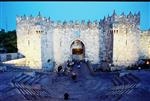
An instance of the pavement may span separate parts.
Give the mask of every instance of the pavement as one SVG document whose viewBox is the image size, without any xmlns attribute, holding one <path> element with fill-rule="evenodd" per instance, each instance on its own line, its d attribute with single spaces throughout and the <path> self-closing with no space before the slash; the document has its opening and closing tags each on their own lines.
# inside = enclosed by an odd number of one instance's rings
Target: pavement
<svg viewBox="0 0 150 101">
<path fill-rule="evenodd" d="M 67 75 L 62 74 L 58 75 L 57 73 L 52 72 L 45 74 L 47 73 L 41 73 L 42 76 L 40 76 L 39 77 L 40 73 L 38 73 L 38 77 L 33 77 L 31 81 L 30 78 L 32 77 L 28 75 L 32 73 L 30 72 L 22 70 L 18 69 L 20 70 L 15 69 L 15 71 L 12 70 L 15 68 L 11 68 L 10 71 L 2 72 L 0 74 L 0 101 L 29 101 L 27 100 L 34 101 L 65 101 L 64 98 L 64 94 L 67 93 L 69 94 L 69 98 L 68 101 L 150 101 L 150 72 L 149 70 L 133 71 L 129 71 L 135 76 L 140 79 L 140 82 L 133 84 L 124 85 L 116 86 L 113 85 L 112 80 L 114 77 L 115 73 L 99 73 L 99 75 L 97 75 L 93 76 L 85 63 L 83 63 L 81 64 L 79 69 L 77 64 L 73 66 L 73 71 L 71 71 L 77 73 L 77 78 L 76 80 L 72 80 L 71 75 L 71 73 Z M 12 81 L 15 77 L 17 79 L 15 83 L 13 84 L 17 86 L 12 87 Z M 34 85 L 40 85 L 41 89 L 39 88 L 40 90 L 33 88 Z M 22 73 L 24 73 L 29 76 L 17 76 Z M 38 95 L 44 91 L 47 92 L 42 94 L 44 95 Z M 30 84 L 26 83 L 25 85 L 24 82 L 30 82 Z"/>
</svg>

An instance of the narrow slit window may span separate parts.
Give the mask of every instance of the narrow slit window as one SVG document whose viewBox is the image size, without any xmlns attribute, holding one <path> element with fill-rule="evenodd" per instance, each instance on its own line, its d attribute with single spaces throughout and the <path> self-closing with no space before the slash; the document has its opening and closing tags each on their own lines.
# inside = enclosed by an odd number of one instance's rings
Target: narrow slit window
<svg viewBox="0 0 150 101">
<path fill-rule="evenodd" d="M 30 41 L 28 39 L 28 47 L 30 45 Z"/>
</svg>

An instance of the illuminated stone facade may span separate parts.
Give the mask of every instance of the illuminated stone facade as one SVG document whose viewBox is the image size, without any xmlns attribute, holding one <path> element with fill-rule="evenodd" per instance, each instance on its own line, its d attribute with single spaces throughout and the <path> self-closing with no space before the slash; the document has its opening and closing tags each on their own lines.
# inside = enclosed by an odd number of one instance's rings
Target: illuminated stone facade
<svg viewBox="0 0 150 101">
<path fill-rule="evenodd" d="M 61 23 L 60 21 L 55 22 L 48 18 L 42 17 L 40 14 L 36 17 L 28 16 L 30 17 L 23 16 L 17 17 L 17 38 L 18 52 L 24 55 L 26 59 L 26 65 L 30 66 L 37 69 L 52 69 L 54 61 L 57 64 L 61 64 L 68 60 L 72 60 L 72 50 L 71 46 L 74 41 L 79 40 L 84 46 L 84 58 L 85 58 L 92 62 L 90 63 L 97 64 L 97 63 L 102 64 L 103 62 L 121 66 L 121 65 L 128 66 L 136 63 L 141 56 L 142 55 L 148 57 L 150 56 L 147 51 L 147 46 L 144 47 L 143 45 L 147 45 L 149 43 L 140 42 L 144 37 L 141 38 L 141 34 L 139 26 L 140 26 L 140 13 L 134 15 L 130 12 L 127 16 L 123 14 L 117 15 L 114 10 L 113 16 L 104 17 L 103 20 L 91 22 L 92 21 L 85 22 L 84 20 L 80 22 L 78 21 L 72 22 L 74 21 L 65 22 Z M 142 46 L 145 50 L 140 51 Z M 146 51 L 148 53 L 141 53 Z"/>
<path fill-rule="evenodd" d="M 141 54 L 140 57 L 142 59 L 147 59 L 148 58 L 149 60 L 150 56 L 150 30 L 148 31 L 142 31 L 140 37 L 140 51 L 141 49 L 140 54 Z"/>
</svg>

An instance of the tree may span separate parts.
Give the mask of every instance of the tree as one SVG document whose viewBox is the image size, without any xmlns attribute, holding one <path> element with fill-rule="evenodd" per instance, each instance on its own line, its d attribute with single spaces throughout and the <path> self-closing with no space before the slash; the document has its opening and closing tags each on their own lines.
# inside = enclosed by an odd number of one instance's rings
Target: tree
<svg viewBox="0 0 150 101">
<path fill-rule="evenodd" d="M 12 53 L 17 52 L 17 40 L 16 31 L 15 30 L 6 32 L 3 30 L 1 30 L 0 33 L 0 48 L 5 48 L 6 49 L 8 53 Z"/>
</svg>

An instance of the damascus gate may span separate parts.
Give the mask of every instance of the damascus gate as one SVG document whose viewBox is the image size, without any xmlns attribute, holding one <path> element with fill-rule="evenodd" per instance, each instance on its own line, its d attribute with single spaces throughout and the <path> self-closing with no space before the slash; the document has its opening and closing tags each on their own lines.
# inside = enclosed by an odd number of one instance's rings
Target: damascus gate
<svg viewBox="0 0 150 101">
<path fill-rule="evenodd" d="M 119 15 L 114 11 L 112 15 L 105 17 L 100 20 L 90 21 L 65 21 L 61 22 L 61 21 L 54 22 L 50 17 L 48 18 L 43 17 L 40 13 L 36 17 L 30 16 L 17 16 L 17 45 L 19 53 L 25 56 L 26 62 L 26 66 L 30 66 L 31 68 L 40 69 L 47 69 L 52 70 L 55 66 L 53 65 L 59 65 L 69 60 L 71 61 L 74 60 L 80 61 L 81 60 L 88 60 L 92 64 L 104 64 L 102 63 L 112 64 L 115 66 L 129 66 L 134 64 L 141 58 L 145 59 L 150 57 L 148 42 L 150 38 L 146 37 L 149 31 L 140 31 L 140 12 L 133 14 L 130 11 L 128 15 L 126 15 L 123 13 Z"/>
</svg>

